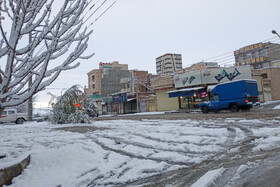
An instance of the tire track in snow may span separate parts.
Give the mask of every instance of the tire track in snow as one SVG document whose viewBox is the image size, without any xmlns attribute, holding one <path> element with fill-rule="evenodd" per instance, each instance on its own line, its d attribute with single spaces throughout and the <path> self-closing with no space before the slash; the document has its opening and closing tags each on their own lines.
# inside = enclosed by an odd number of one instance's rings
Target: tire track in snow
<svg viewBox="0 0 280 187">
<path fill-rule="evenodd" d="M 190 150 L 183 150 L 179 148 L 175 149 L 161 148 L 155 147 L 147 144 L 134 141 L 130 141 L 119 137 L 112 137 L 96 135 L 99 137 L 115 141 L 117 145 L 118 144 L 122 144 L 135 146 L 141 148 L 154 150 L 159 152 L 160 151 L 174 152 L 179 153 L 184 155 L 187 154 L 200 155 L 203 152 L 188 151 Z M 204 146 L 213 145 L 211 144 L 197 144 L 189 142 L 181 141 L 180 143 L 176 142 L 165 141 L 161 140 L 156 142 L 162 142 L 168 144 L 174 144 L 178 145 L 183 144 L 192 144 L 198 146 Z M 204 151 L 203 153 L 206 154 L 213 154 L 217 152 L 208 151 Z M 149 139 L 155 141 L 157 141 L 154 139 Z M 189 156 L 191 155 L 187 155 Z M 194 155 L 193 157 L 195 157 Z"/>
<path fill-rule="evenodd" d="M 103 143 L 99 141 L 98 140 L 98 139 L 91 137 L 89 137 L 93 142 L 97 144 L 103 149 L 107 151 L 111 151 L 119 154 L 125 156 L 132 158 L 134 158 L 142 160 L 151 160 L 160 163 L 160 162 L 164 162 L 171 165 L 181 165 L 188 166 L 189 164 L 190 163 L 180 162 L 171 161 L 167 159 L 163 159 L 147 157 L 142 156 L 138 155 L 122 150 L 115 149 L 107 146 Z"/>
</svg>

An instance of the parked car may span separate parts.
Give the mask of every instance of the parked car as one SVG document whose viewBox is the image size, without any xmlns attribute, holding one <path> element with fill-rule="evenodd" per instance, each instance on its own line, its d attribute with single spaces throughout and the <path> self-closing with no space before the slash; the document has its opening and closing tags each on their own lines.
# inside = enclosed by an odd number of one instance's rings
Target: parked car
<svg viewBox="0 0 280 187">
<path fill-rule="evenodd" d="M 39 114 L 34 114 L 32 117 L 32 121 L 42 122 L 43 121 L 43 117 Z"/>
<path fill-rule="evenodd" d="M 212 98 L 211 98 L 210 102 L 205 103 L 201 103 L 199 106 L 203 113 L 208 113 L 209 111 L 218 112 L 221 110 L 229 110 L 232 112 L 236 112 L 240 110 L 238 109 L 245 110 L 250 110 L 254 104 L 255 104 L 259 103 L 258 96 L 258 92 L 257 81 L 253 80 L 239 80 L 237 81 L 229 82 L 216 85 L 211 91 Z"/>
<path fill-rule="evenodd" d="M 17 110 L 15 109 L 6 109 L 2 112 L 4 113 L 0 116 L 0 123 L 11 123 L 22 124 L 26 121 L 28 120 L 27 113 L 17 113 Z"/>
</svg>

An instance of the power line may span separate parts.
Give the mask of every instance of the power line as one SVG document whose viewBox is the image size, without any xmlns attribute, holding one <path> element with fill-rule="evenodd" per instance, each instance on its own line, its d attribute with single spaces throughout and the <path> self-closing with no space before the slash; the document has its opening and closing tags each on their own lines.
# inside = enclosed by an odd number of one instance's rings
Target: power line
<svg viewBox="0 0 280 187">
<path fill-rule="evenodd" d="M 92 25 L 96 22 L 109 10 L 118 0 L 116 0 L 106 9 L 93 21 L 88 28 L 90 28 L 92 26 L 94 26 Z"/>
<path fill-rule="evenodd" d="M 231 63 L 235 64 L 236 63 L 235 58 L 235 56 L 232 56 L 232 58 L 230 58 L 227 60 L 219 64 L 222 65 L 229 65 L 227 64 Z M 270 47 L 269 50 L 270 50 L 269 53 L 272 54 L 270 53 L 280 52 L 280 46 L 273 46 L 275 47 Z M 278 43 L 272 43 L 275 44 L 280 44 L 280 42 Z M 264 49 L 268 47 L 266 47 L 261 48 Z M 247 60 L 249 60 L 248 58 Z"/>
<path fill-rule="evenodd" d="M 86 21 L 85 19 L 84 23 L 88 21 L 101 7 L 105 4 L 107 0 L 105 0 L 100 4 L 102 5 L 100 5 L 92 12 L 88 18 L 86 18 Z M 99 0 L 92 6 L 92 7 L 96 5 L 97 4 Z"/>
<path fill-rule="evenodd" d="M 218 63 L 224 61 L 225 59 L 228 62 L 233 62 L 235 63 L 235 61 L 236 60 L 232 61 L 229 59 L 232 59 L 231 58 L 235 59 L 234 54 L 234 51 L 236 50 L 229 52 L 213 57 L 203 60 L 203 61 L 207 61 L 212 60 L 210 61 L 216 62 Z M 261 42 L 264 43 L 270 42 L 272 43 L 276 41 L 279 41 L 279 37 L 275 36 L 276 37 L 272 37 L 264 40 L 260 42 L 261 44 Z M 188 67 L 187 65 L 182 68 L 184 68 Z M 221 64 L 225 64 L 224 62 Z M 277 44 L 279 44 L 278 42 Z M 230 61 L 228 61 L 228 60 L 230 60 Z M 198 61 L 197 63 L 199 63 Z M 196 64 L 195 62 L 194 64 Z M 230 54 L 232 55 L 229 55 Z"/>
</svg>

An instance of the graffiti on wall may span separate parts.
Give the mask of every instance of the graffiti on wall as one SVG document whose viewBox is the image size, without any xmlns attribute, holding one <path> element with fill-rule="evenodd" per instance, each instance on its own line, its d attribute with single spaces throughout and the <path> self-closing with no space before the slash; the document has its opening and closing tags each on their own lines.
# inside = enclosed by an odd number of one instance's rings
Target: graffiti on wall
<svg viewBox="0 0 280 187">
<path fill-rule="evenodd" d="M 251 72 L 251 67 L 249 66 L 241 66 L 239 67 L 219 68 L 200 70 L 201 71 L 188 72 L 174 76 L 174 80 L 175 88 L 181 88 L 189 86 L 193 86 L 207 84 L 214 84 L 231 81 L 239 79 L 252 79 Z"/>
<path fill-rule="evenodd" d="M 193 76 L 189 76 L 191 77 L 185 77 L 182 82 L 183 85 L 187 84 L 185 83 L 191 84 L 196 78 Z"/>
<path fill-rule="evenodd" d="M 217 81 L 219 82 L 225 78 L 227 78 L 231 81 L 236 77 L 239 75 L 241 75 L 241 73 L 235 68 L 233 72 L 232 73 L 228 73 L 224 68 L 221 72 L 222 73 L 217 74 L 219 75 L 214 76 Z"/>
</svg>

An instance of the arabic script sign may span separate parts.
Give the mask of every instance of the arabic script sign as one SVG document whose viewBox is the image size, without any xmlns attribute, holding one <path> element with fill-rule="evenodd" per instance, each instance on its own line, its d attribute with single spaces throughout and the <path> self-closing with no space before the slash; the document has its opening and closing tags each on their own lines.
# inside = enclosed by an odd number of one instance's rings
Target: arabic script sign
<svg viewBox="0 0 280 187">
<path fill-rule="evenodd" d="M 252 79 L 250 66 L 235 66 L 237 67 L 223 68 L 207 69 L 191 72 L 187 72 L 183 74 L 176 75 L 174 78 L 175 86 L 175 88 L 179 88 L 198 85 L 207 84 L 213 84 L 217 83 L 233 81 L 233 80 L 246 79 Z"/>
</svg>

